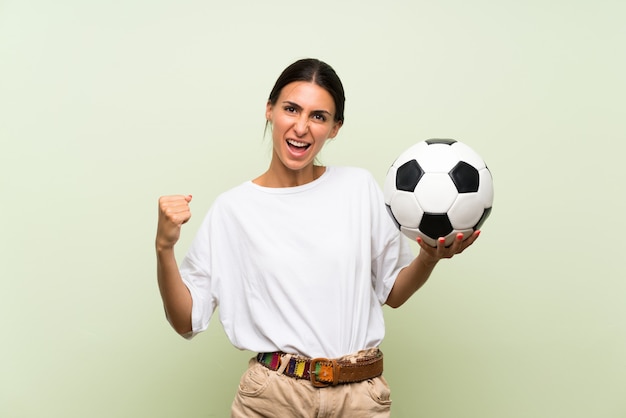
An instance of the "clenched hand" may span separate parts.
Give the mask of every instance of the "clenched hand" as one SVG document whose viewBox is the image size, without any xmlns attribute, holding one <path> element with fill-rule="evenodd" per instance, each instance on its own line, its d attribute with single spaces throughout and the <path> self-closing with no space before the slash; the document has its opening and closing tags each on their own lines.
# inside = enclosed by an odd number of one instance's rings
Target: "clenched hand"
<svg viewBox="0 0 626 418">
<path fill-rule="evenodd" d="M 168 196 L 163 196 L 159 198 L 159 211 L 157 233 L 155 243 L 157 249 L 168 249 L 173 248 L 176 243 L 179 239 L 180 235 L 181 226 L 191 218 L 191 214 L 189 204 L 192 199 L 192 195 L 172 195 Z"/>
</svg>

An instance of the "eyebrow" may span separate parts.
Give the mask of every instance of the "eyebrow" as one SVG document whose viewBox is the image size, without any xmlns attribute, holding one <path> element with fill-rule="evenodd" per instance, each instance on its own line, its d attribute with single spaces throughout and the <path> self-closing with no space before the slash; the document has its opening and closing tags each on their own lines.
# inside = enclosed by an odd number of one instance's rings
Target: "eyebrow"
<svg viewBox="0 0 626 418">
<path fill-rule="evenodd" d="M 297 109 L 300 110 L 303 108 L 298 104 L 294 102 L 288 101 L 284 101 L 281 103 L 288 105 Z M 331 117 L 333 116 L 332 113 L 326 110 L 315 110 L 310 113 L 315 114 L 326 114 Z"/>
</svg>

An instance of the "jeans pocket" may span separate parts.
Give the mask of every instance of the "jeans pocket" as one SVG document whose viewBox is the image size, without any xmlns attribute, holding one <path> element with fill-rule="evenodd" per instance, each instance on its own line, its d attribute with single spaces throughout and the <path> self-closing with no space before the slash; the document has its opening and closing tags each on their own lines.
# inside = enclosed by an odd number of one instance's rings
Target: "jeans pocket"
<svg viewBox="0 0 626 418">
<path fill-rule="evenodd" d="M 270 380 L 270 370 L 257 363 L 258 364 L 252 364 L 246 371 L 240 380 L 238 391 L 241 395 L 245 396 L 254 397 L 258 396 L 264 392 L 268 385 Z"/>
</svg>

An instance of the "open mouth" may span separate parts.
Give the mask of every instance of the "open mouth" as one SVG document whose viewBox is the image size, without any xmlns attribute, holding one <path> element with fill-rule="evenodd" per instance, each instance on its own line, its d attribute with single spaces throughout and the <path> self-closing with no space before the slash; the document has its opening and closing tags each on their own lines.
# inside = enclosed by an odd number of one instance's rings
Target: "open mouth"
<svg viewBox="0 0 626 418">
<path fill-rule="evenodd" d="M 293 139 L 289 139 L 286 141 L 290 149 L 300 152 L 307 150 L 310 146 L 311 144 L 294 140 Z"/>
</svg>

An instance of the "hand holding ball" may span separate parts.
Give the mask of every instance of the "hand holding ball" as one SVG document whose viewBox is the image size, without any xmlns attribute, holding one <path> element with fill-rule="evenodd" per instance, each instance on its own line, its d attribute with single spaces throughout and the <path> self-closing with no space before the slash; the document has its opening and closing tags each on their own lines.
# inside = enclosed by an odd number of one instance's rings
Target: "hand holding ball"
<svg viewBox="0 0 626 418">
<path fill-rule="evenodd" d="M 388 212 L 402 233 L 414 241 L 420 236 L 428 245 L 437 246 L 437 238 L 444 237 L 446 246 L 451 244 L 458 233 L 463 233 L 465 239 L 481 227 L 491 212 L 494 194 L 492 176 L 483 159 L 467 145 L 451 139 L 430 139 L 411 146 L 397 158 L 388 170 L 384 185 L 384 197 Z"/>
</svg>

